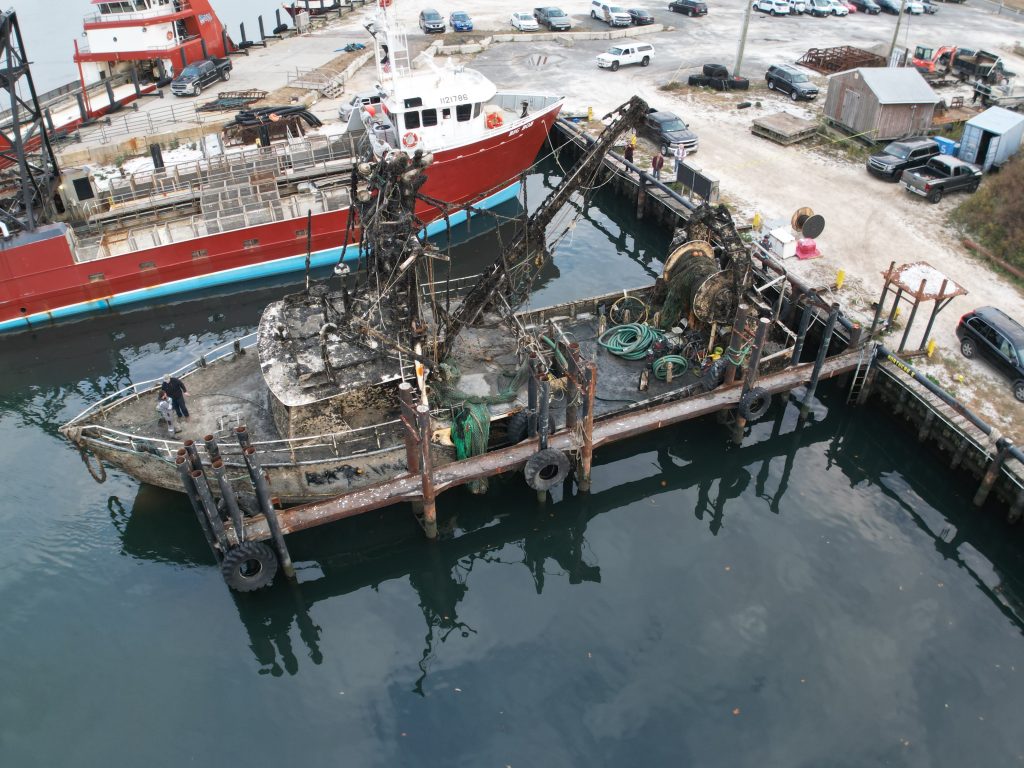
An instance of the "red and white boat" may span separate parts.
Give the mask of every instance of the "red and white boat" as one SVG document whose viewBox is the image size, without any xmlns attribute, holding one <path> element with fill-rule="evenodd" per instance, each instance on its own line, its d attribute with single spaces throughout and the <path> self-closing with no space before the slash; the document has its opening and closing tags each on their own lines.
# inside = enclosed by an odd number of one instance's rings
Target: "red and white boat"
<svg viewBox="0 0 1024 768">
<path fill-rule="evenodd" d="M 89 170 L 64 171 L 61 195 L 68 221 L 54 221 L 30 231 L 11 233 L 0 240 L 0 330 L 34 327 L 49 321 L 181 293 L 304 269 L 307 244 L 307 212 L 312 212 L 311 265 L 328 266 L 356 256 L 360 227 L 349 219 L 352 168 L 362 157 L 396 151 L 429 151 L 435 156 L 421 193 L 435 202 L 418 204 L 417 213 L 431 233 L 444 227 L 443 212 L 454 225 L 465 218 L 467 205 L 485 209 L 516 196 L 522 173 L 532 164 L 563 104 L 561 96 L 501 90 L 476 70 L 457 66 L 412 68 L 406 35 L 396 24 L 394 4 L 379 6 L 373 28 L 379 83 L 366 108 L 354 110 L 342 132 L 287 141 L 132 176 L 103 191 Z M 212 15 L 206 0 L 190 0 L 191 9 L 203 4 Z"/>
</svg>

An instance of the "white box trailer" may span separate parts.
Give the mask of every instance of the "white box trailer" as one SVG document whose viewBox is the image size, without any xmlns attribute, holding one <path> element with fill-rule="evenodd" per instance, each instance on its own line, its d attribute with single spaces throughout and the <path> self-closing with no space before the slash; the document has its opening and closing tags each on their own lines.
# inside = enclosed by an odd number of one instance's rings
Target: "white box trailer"
<svg viewBox="0 0 1024 768">
<path fill-rule="evenodd" d="M 1024 137 L 1024 116 L 1001 107 L 991 107 L 985 111 L 969 120 L 965 125 L 958 156 L 961 160 L 978 165 L 985 171 L 1001 166 L 1013 155 L 1017 152 Z"/>
</svg>

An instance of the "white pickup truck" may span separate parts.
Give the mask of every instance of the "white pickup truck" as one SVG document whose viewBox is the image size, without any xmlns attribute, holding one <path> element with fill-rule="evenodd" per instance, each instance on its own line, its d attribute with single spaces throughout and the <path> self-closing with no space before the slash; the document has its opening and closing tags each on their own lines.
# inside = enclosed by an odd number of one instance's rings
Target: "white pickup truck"
<svg viewBox="0 0 1024 768">
<path fill-rule="evenodd" d="M 654 48 L 651 44 L 643 43 L 628 42 L 610 47 L 607 51 L 597 55 L 597 65 L 601 68 L 608 68 L 615 72 L 621 65 L 638 64 L 645 67 L 649 65 L 654 55 Z"/>
<path fill-rule="evenodd" d="M 591 17 L 603 21 L 611 26 L 630 26 L 633 20 L 625 8 L 605 2 L 601 0 L 592 0 L 591 9 Z"/>
</svg>

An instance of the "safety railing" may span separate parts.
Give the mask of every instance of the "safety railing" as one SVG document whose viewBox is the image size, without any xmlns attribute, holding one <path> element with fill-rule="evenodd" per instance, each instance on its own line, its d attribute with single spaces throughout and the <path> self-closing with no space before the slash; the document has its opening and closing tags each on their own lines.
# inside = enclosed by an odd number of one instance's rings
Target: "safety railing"
<svg viewBox="0 0 1024 768">
<path fill-rule="evenodd" d="M 227 342 L 212 349 L 169 374 L 179 379 L 184 378 L 214 362 L 254 346 L 257 341 L 257 333 L 254 332 Z M 152 392 L 162 383 L 159 378 L 131 384 L 105 397 L 89 406 L 79 414 L 66 423 L 62 429 L 77 425 L 88 417 L 101 412 L 114 403 L 128 399 L 135 399 L 145 393 Z"/>
<path fill-rule="evenodd" d="M 403 425 L 399 419 L 365 427 L 309 436 L 250 442 L 261 456 L 261 463 L 264 467 L 287 466 L 308 466 L 341 458 L 367 457 L 396 450 L 404 446 Z M 82 427 L 81 437 L 112 447 L 134 452 L 165 456 L 169 461 L 174 459 L 182 441 L 134 434 L 99 424 L 89 424 Z M 233 428 L 222 427 L 212 433 L 219 443 L 219 454 L 231 465 L 230 457 L 239 457 L 238 465 L 242 466 L 240 446 L 234 441 Z"/>
<path fill-rule="evenodd" d="M 186 0 L 181 0 L 172 4 L 153 5 L 146 11 L 96 13 L 86 14 L 83 18 L 83 24 L 112 21 L 140 20 L 155 23 L 164 18 L 182 12 L 191 11 L 191 4 Z"/>
</svg>

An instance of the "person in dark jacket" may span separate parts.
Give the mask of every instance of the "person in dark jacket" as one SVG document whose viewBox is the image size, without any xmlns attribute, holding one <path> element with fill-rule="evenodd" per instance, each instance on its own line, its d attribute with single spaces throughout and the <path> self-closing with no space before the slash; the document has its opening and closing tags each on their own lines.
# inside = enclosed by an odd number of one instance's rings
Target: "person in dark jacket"
<svg viewBox="0 0 1024 768">
<path fill-rule="evenodd" d="M 180 417 L 185 418 L 189 418 L 189 412 L 186 405 L 185 396 L 187 393 L 187 389 L 181 380 L 175 377 L 169 375 L 165 375 L 160 389 L 169 396 L 171 400 L 176 414 Z"/>
<path fill-rule="evenodd" d="M 652 161 L 653 178 L 660 180 L 660 174 L 663 167 L 665 158 L 660 149 L 658 153 L 653 156 Z"/>
<path fill-rule="evenodd" d="M 627 143 L 624 150 L 623 156 L 625 160 L 631 163 L 634 161 L 634 149 L 632 143 Z"/>
</svg>

